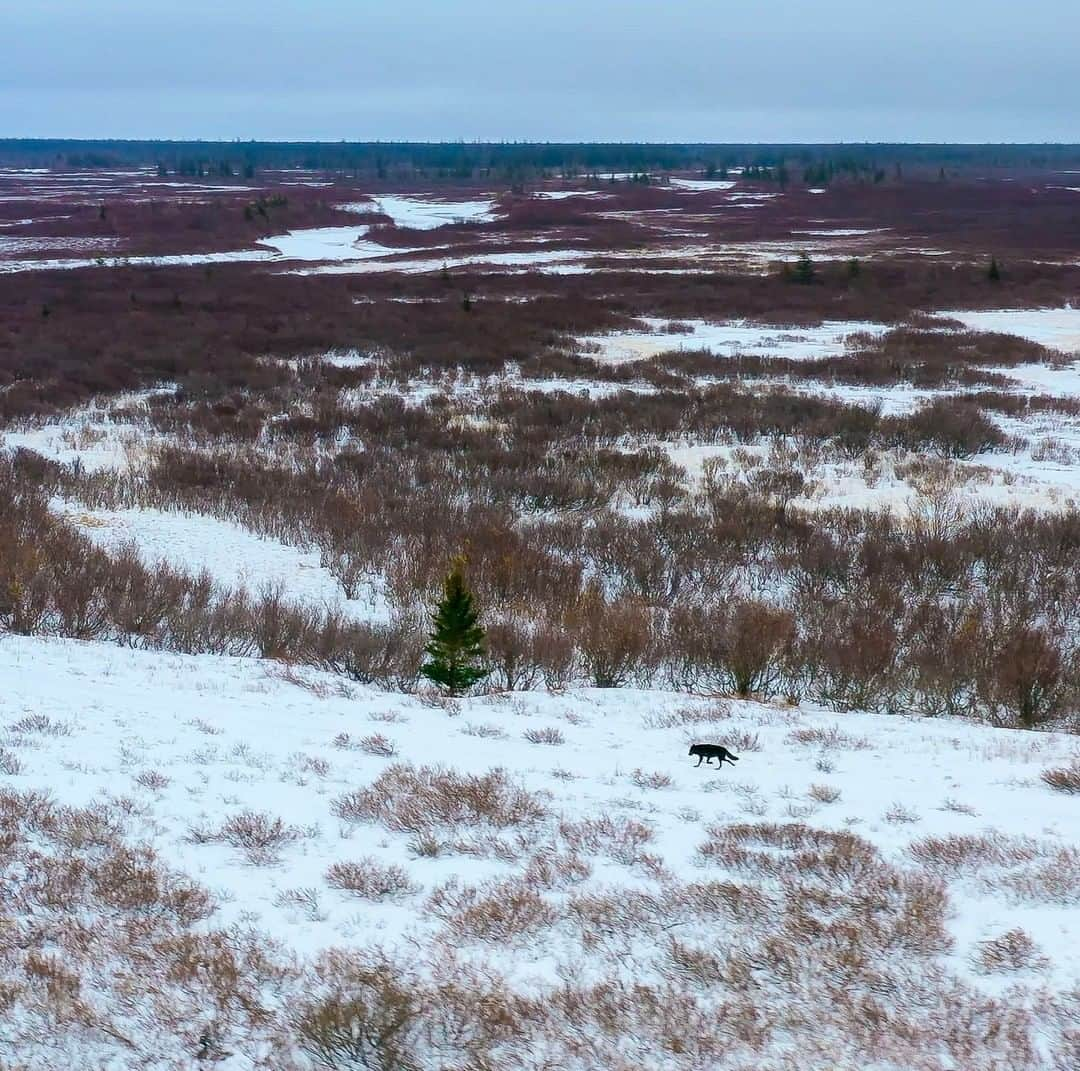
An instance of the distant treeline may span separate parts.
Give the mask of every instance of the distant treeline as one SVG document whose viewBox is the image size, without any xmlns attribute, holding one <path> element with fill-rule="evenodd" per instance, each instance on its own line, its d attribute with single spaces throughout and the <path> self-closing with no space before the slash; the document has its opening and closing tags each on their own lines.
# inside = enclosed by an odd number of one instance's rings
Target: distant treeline
<svg viewBox="0 0 1080 1071">
<path fill-rule="evenodd" d="M 823 181 L 838 174 L 892 176 L 907 169 L 919 173 L 975 168 L 1054 169 L 1080 165 L 1080 145 L 821 144 L 817 145 L 746 144 L 542 143 L 258 142 L 0 139 L 0 165 L 84 168 L 151 166 L 164 173 L 204 176 L 250 176 L 262 169 L 300 168 L 390 179 L 416 175 L 430 179 L 461 180 L 498 178 L 513 181 L 546 174 L 555 176 L 697 170 L 714 175 L 736 167 L 754 169 L 766 178 L 786 169 Z"/>
</svg>

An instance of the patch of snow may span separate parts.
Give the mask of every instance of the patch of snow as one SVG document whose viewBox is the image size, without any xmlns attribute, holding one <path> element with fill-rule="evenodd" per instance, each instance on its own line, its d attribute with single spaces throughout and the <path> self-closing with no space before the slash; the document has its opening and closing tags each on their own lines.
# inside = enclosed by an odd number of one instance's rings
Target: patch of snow
<svg viewBox="0 0 1080 1071">
<path fill-rule="evenodd" d="M 385 600 L 374 585 L 367 585 L 360 598 L 346 599 L 339 582 L 321 563 L 319 549 L 300 549 L 255 533 L 234 522 L 198 514 L 156 509 L 132 509 L 114 510 L 85 509 L 78 504 L 54 498 L 51 508 L 83 530 L 95 543 L 112 551 L 133 542 L 145 563 L 152 565 L 160 560 L 194 573 L 206 570 L 224 587 L 244 587 L 257 594 L 264 586 L 281 587 L 289 600 L 341 612 L 354 620 L 385 621 L 391 616 Z"/>
<path fill-rule="evenodd" d="M 374 211 L 390 216 L 396 226 L 420 230 L 431 230 L 448 224 L 461 223 L 489 222 L 494 219 L 495 201 L 491 199 L 472 201 L 446 201 L 410 196 L 387 195 L 374 198 L 373 201 L 339 205 L 345 211 L 369 212 Z"/>
<path fill-rule="evenodd" d="M 681 321 L 693 329 L 688 333 L 665 333 L 662 329 L 668 321 L 644 318 L 653 330 L 648 332 L 622 332 L 578 337 L 578 343 L 600 346 L 599 352 L 590 355 L 607 363 L 618 363 L 649 358 L 663 352 L 706 350 L 719 357 L 731 357 L 740 354 L 808 360 L 843 354 L 847 337 L 856 333 L 882 334 L 889 329 L 886 325 L 868 322 L 827 321 L 816 327 L 800 328 L 770 326 L 743 320 L 714 323 L 699 320 Z"/>
<path fill-rule="evenodd" d="M 943 312 L 938 315 L 959 321 L 972 330 L 1004 333 L 1015 335 L 1054 349 L 1069 353 L 1080 353 L 1080 309 L 1067 305 L 1063 308 L 1004 309 L 983 311 L 964 310 Z"/>
<path fill-rule="evenodd" d="M 354 227 L 328 227 L 300 229 L 259 240 L 259 244 L 269 246 L 281 259 L 307 261 L 351 261 L 386 255 L 393 251 L 377 243 L 365 240 L 369 226 Z"/>
<path fill-rule="evenodd" d="M 692 179 L 670 178 L 669 183 L 673 188 L 696 192 L 703 191 L 720 191 L 732 189 L 736 185 L 735 181 L 722 180 Z"/>
</svg>

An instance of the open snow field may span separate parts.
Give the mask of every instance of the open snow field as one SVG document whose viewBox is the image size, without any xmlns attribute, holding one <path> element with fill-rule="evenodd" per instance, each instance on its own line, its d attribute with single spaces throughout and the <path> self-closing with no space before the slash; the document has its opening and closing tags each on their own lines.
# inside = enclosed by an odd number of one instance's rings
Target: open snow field
<svg viewBox="0 0 1080 1071">
<path fill-rule="evenodd" d="M 562 984 L 619 979 L 621 985 L 665 983 L 673 939 L 712 950 L 756 945 L 777 925 L 765 904 L 699 931 L 677 928 L 653 937 L 649 919 L 610 921 L 628 942 L 623 950 L 579 945 L 575 923 L 593 897 L 613 897 L 630 909 L 636 898 L 677 898 L 688 883 L 746 881 L 748 864 L 711 847 L 711 826 L 784 823 L 861 838 L 884 865 L 920 881 L 943 882 L 945 934 L 931 953 L 882 953 L 881 970 L 908 967 L 945 988 L 958 984 L 1023 1007 L 1080 984 L 1080 839 L 1073 798 L 1050 790 L 1039 774 L 1080 756 L 1075 737 L 998 730 L 950 721 L 847 714 L 635 690 L 520 693 L 437 703 L 343 683 L 339 678 L 252 660 L 180 657 L 72 642 L 8 636 L 0 644 L 0 707 L 7 790 L 40 789 L 63 806 L 120 808 L 128 840 L 150 842 L 162 861 L 206 885 L 216 899 L 215 925 L 259 930 L 305 958 L 329 947 L 379 947 L 415 963 L 447 941 L 478 970 L 497 972 L 515 991 L 541 998 Z M 400 769 L 441 766 L 467 777 L 501 769 L 537 801 L 543 813 L 521 826 L 446 825 L 349 818 L 349 796 Z M 768 1061 L 786 1051 L 797 1016 L 821 1007 L 820 994 L 795 995 L 762 964 L 755 1000 L 775 1025 L 761 1057 Z M 543 914 L 487 923 L 456 914 L 485 893 L 522 879 L 543 896 Z M 384 892 L 358 895 L 336 885 L 335 866 L 368 860 L 392 871 L 395 883 Z M 694 739 L 724 740 L 740 757 L 736 768 L 695 768 L 686 746 Z M 281 835 L 260 846 L 213 833 L 256 814 L 280 825 Z M 1020 965 L 988 967 L 987 949 L 1021 929 L 1034 944 Z M 576 862 L 564 878 L 545 886 L 536 860 L 569 852 Z M 58 1038 L 54 1058 L 96 1062 L 93 1042 Z M 238 1052 L 218 1066 L 248 1068 L 251 1054 Z M 752 881 L 767 896 L 782 872 Z M 885 1053 L 863 1067 L 897 1067 Z M 837 1024 L 821 1022 L 821 1039 L 830 1038 Z M 849 1066 L 834 1035 L 838 1066 Z M 1057 1043 L 1053 1029 L 1044 1040 L 1048 1053 Z M 888 989 L 875 998 L 890 1008 Z"/>
</svg>

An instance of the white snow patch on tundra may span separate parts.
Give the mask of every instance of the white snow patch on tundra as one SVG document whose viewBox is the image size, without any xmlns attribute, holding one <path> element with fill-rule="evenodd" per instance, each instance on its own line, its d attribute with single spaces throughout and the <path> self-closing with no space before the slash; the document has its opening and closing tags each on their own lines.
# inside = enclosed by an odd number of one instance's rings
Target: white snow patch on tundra
<svg viewBox="0 0 1080 1071">
<path fill-rule="evenodd" d="M 663 330 L 668 321 L 643 317 L 651 330 L 644 332 L 625 332 L 580 336 L 577 341 L 589 347 L 599 347 L 592 355 L 606 363 L 618 363 L 649 358 L 664 352 L 706 350 L 720 357 L 732 357 L 739 354 L 809 360 L 841 354 L 845 351 L 847 337 L 857 333 L 881 334 L 889 329 L 886 325 L 860 321 L 827 321 L 816 327 L 779 327 L 740 320 L 712 323 L 700 320 L 679 321 L 693 330 L 669 333 Z"/>
<path fill-rule="evenodd" d="M 1040 308 L 975 311 L 966 310 L 942 312 L 941 316 L 956 320 L 973 330 L 1012 334 L 1067 353 L 1080 353 L 1080 309 L 1067 305 L 1063 308 Z"/>
<path fill-rule="evenodd" d="M 234 588 L 243 587 L 256 595 L 265 588 L 281 588 L 290 601 L 341 612 L 353 620 L 386 621 L 390 615 L 385 599 L 374 584 L 365 585 L 357 598 L 347 600 L 337 579 L 321 563 L 319 549 L 295 547 L 256 533 L 235 522 L 198 514 L 166 510 L 133 508 L 113 511 L 83 508 L 76 503 L 55 499 L 50 507 L 76 525 L 98 545 L 113 551 L 132 543 L 148 566 L 162 561 L 195 574 L 205 570 L 221 585 Z"/>
<path fill-rule="evenodd" d="M 375 212 L 390 216 L 396 226 L 420 230 L 430 230 L 449 224 L 471 222 L 487 222 L 494 219 L 495 201 L 491 198 L 473 201 L 444 201 L 412 196 L 387 195 L 374 198 L 370 201 L 355 202 L 338 206 L 344 210 L 364 213 Z"/>
</svg>

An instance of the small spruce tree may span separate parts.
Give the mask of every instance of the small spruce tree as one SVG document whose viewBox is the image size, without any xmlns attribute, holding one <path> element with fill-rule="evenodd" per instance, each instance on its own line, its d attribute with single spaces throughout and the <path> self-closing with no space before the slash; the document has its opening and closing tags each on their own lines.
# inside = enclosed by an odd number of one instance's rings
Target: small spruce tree
<svg viewBox="0 0 1080 1071">
<path fill-rule="evenodd" d="M 987 278 L 992 282 L 999 282 L 1001 279 L 1001 271 L 995 256 L 992 259 L 987 274 Z"/>
<path fill-rule="evenodd" d="M 792 281 L 801 284 L 809 284 L 815 281 L 816 275 L 813 263 L 808 253 L 802 252 L 796 262 L 791 277 Z"/>
<path fill-rule="evenodd" d="M 421 668 L 422 675 L 447 689 L 450 695 L 456 695 L 483 679 L 489 673 L 484 664 L 484 629 L 479 623 L 479 615 L 473 604 L 473 596 L 466 586 L 464 576 L 465 558 L 458 557 L 444 582 L 443 594 L 436 611 L 431 636 L 425 650 L 430 659 Z"/>
</svg>

